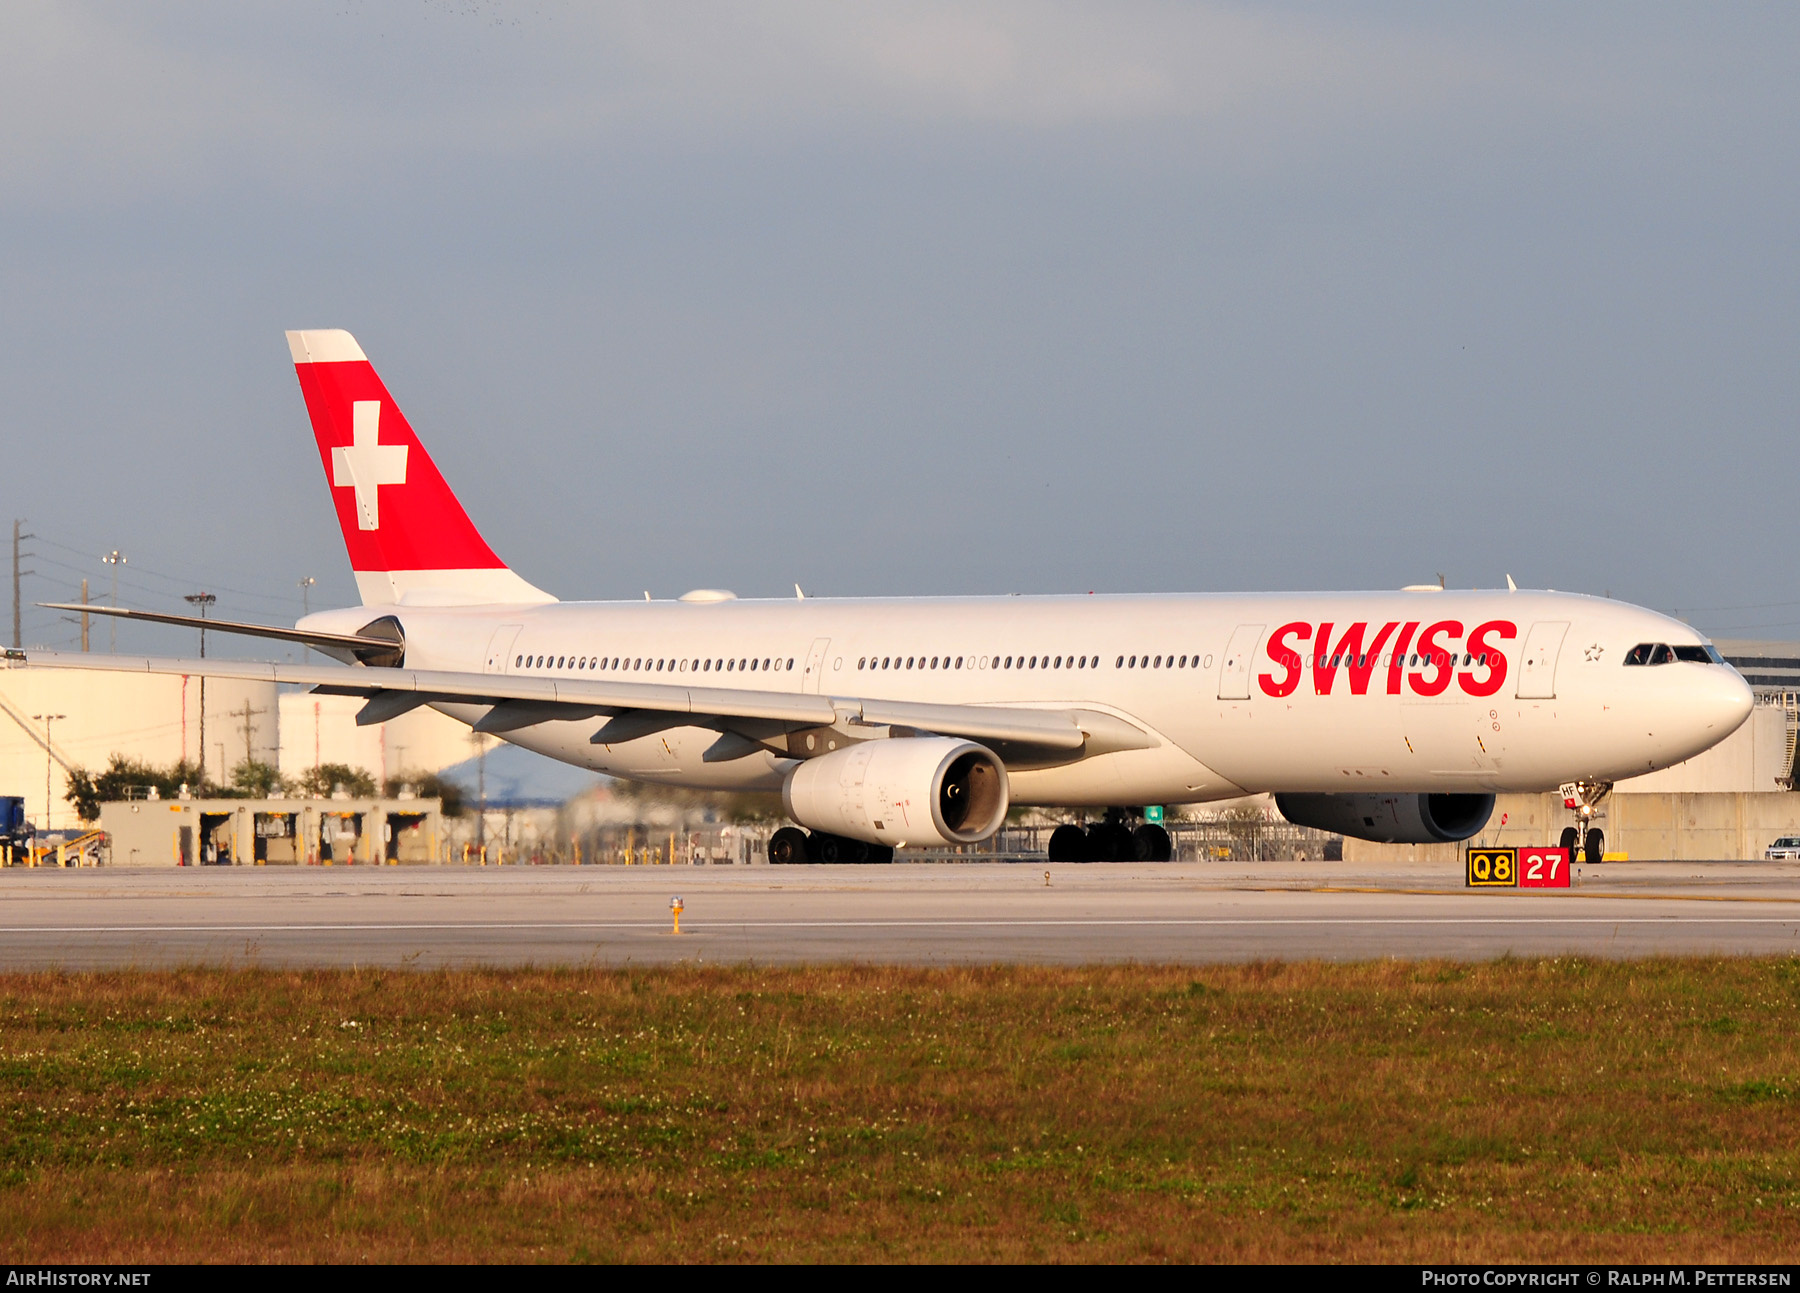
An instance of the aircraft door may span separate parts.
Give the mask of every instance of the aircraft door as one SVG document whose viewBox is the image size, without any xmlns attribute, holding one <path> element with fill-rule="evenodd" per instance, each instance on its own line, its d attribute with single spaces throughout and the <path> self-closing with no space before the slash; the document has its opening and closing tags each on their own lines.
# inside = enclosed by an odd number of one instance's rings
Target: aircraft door
<svg viewBox="0 0 1800 1293">
<path fill-rule="evenodd" d="M 821 638 L 814 641 L 807 655 L 802 681 L 802 691 L 809 694 L 820 693 L 824 660 L 829 644 L 829 639 Z"/>
<path fill-rule="evenodd" d="M 522 624 L 501 625 L 492 636 L 487 652 L 484 673 L 500 673 L 509 672 L 513 645 L 522 629 Z"/>
<path fill-rule="evenodd" d="M 1264 630 L 1264 625 L 1241 625 L 1234 630 L 1222 662 L 1218 697 L 1223 700 L 1236 700 L 1249 699 L 1251 695 L 1250 686 L 1253 659 Z"/>
<path fill-rule="evenodd" d="M 1516 698 L 1521 699 L 1550 699 L 1555 697 L 1555 675 L 1559 651 L 1569 626 L 1568 622 L 1541 622 L 1533 625 L 1528 634 L 1522 655 Z"/>
</svg>

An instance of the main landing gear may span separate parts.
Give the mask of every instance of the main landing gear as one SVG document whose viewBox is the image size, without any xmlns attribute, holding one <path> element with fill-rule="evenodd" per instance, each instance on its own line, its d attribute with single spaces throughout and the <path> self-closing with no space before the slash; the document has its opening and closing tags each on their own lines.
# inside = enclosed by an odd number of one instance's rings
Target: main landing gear
<svg viewBox="0 0 1800 1293">
<path fill-rule="evenodd" d="M 794 827 L 783 827 L 775 832 L 768 844 L 767 853 L 770 864 L 837 864 L 892 863 L 894 854 L 893 848 L 821 832 L 807 832 Z"/>
<path fill-rule="evenodd" d="M 1052 833 L 1048 846 L 1048 860 L 1054 862 L 1082 862 L 1169 861 L 1172 856 L 1172 841 L 1163 826 L 1145 822 L 1133 828 L 1126 822 L 1124 810 L 1115 809 L 1108 812 L 1105 819 L 1086 828 L 1072 824 L 1061 825 Z"/>
</svg>

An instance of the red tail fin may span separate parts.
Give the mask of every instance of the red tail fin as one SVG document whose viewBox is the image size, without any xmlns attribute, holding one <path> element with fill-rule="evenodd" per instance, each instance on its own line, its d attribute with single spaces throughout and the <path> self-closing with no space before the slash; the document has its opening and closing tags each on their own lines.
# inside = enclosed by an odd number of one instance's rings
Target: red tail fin
<svg viewBox="0 0 1800 1293">
<path fill-rule="evenodd" d="M 402 601 L 454 604 L 543 602 L 555 600 L 508 569 L 481 537 L 353 337 L 343 330 L 289 331 L 287 337 L 352 566 L 364 604 L 384 604 Z"/>
</svg>

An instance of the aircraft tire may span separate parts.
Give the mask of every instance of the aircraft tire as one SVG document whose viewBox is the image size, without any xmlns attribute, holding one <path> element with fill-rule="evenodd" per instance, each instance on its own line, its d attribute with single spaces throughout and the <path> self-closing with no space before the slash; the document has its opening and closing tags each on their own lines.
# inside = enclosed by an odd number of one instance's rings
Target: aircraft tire
<svg viewBox="0 0 1800 1293">
<path fill-rule="evenodd" d="M 1567 826 L 1562 831 L 1560 836 L 1559 847 L 1567 851 L 1571 863 L 1579 861 L 1580 845 L 1580 831 L 1574 826 Z"/>
<path fill-rule="evenodd" d="M 894 860 L 894 850 L 892 846 L 876 845 L 868 845 L 866 857 L 862 860 L 869 864 L 891 864 Z"/>
<path fill-rule="evenodd" d="M 1133 860 L 1135 849 L 1131 832 L 1120 822 L 1101 822 L 1092 827 L 1087 831 L 1091 859 L 1110 863 Z"/>
<path fill-rule="evenodd" d="M 1148 823 L 1140 826 L 1132 833 L 1133 855 L 1137 861 L 1158 862 L 1169 861 L 1172 855 L 1172 841 L 1166 830 L 1159 825 Z"/>
<path fill-rule="evenodd" d="M 776 831 L 769 841 L 767 848 L 768 861 L 772 864 L 801 864 L 810 860 L 806 833 L 794 827 L 783 827 Z"/>
<path fill-rule="evenodd" d="M 1592 828 L 1586 833 L 1583 859 L 1587 864 L 1594 865 L 1601 863 L 1604 852 L 1604 834 L 1597 828 Z"/>
<path fill-rule="evenodd" d="M 1090 860 L 1089 842 L 1087 833 L 1079 826 L 1065 823 L 1054 830 L 1048 842 L 1047 860 L 1051 862 L 1086 862 Z"/>
</svg>

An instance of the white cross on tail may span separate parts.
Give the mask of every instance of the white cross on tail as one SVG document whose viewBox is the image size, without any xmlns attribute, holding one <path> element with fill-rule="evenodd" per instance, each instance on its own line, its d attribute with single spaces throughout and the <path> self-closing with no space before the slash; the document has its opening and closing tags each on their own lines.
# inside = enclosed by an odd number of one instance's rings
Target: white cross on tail
<svg viewBox="0 0 1800 1293">
<path fill-rule="evenodd" d="M 333 486 L 354 488 L 360 530 L 379 529 L 379 486 L 404 484 L 406 480 L 408 448 L 404 445 L 380 445 L 378 440 L 381 405 L 379 401 L 354 401 L 353 406 L 353 445 L 333 448 Z"/>
</svg>

